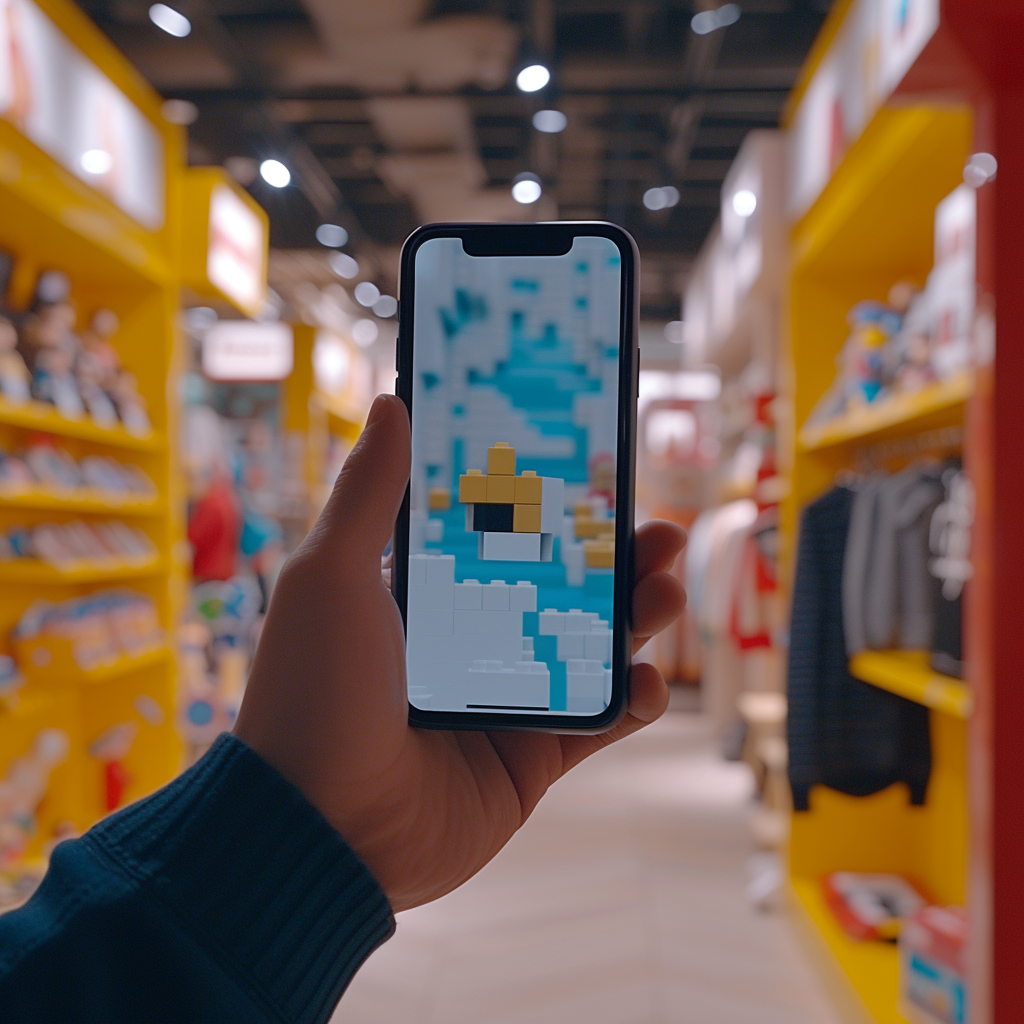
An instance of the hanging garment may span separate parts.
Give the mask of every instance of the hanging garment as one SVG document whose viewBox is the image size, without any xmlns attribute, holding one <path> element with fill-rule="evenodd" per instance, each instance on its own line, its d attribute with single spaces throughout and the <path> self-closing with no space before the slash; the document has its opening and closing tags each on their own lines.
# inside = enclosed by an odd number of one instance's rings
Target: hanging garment
<svg viewBox="0 0 1024 1024">
<path fill-rule="evenodd" d="M 931 666 L 935 671 L 962 678 L 964 671 L 962 645 L 962 603 L 963 591 L 974 572 L 970 558 L 972 528 L 974 517 L 974 492 L 970 481 L 962 471 L 958 459 L 948 464 L 942 475 L 944 498 L 931 518 L 929 540 L 932 557 L 929 566 L 933 582 L 933 606 L 935 621 L 930 660 Z"/>
<path fill-rule="evenodd" d="M 850 676 L 848 671 L 842 609 L 842 573 L 854 494 L 846 488 L 836 488 L 806 508 L 802 518 L 793 595 L 788 672 L 788 703 L 789 776 L 796 810 L 808 810 L 810 788 L 818 783 L 855 796 L 869 795 L 902 780 L 909 786 L 912 804 L 924 803 L 931 766 L 928 709 Z"/>
<path fill-rule="evenodd" d="M 844 559 L 842 582 L 843 620 L 847 653 L 850 658 L 868 648 L 864 618 L 864 603 L 876 521 L 878 498 L 882 485 L 887 478 L 885 473 L 871 475 L 856 491 L 853 501 Z"/>
</svg>

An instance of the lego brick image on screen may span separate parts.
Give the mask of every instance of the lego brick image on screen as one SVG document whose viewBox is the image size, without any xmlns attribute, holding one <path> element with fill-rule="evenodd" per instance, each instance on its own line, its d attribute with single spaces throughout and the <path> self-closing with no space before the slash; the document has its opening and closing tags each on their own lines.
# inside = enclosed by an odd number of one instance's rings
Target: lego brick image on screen
<svg viewBox="0 0 1024 1024">
<path fill-rule="evenodd" d="M 522 257 L 478 258 L 466 256 L 459 239 L 431 239 L 417 252 L 413 376 L 413 462 L 410 489 L 410 578 L 407 624 L 407 658 L 410 700 L 423 709 L 480 709 L 597 714 L 608 705 L 611 684 L 617 420 L 619 255 L 608 239 L 583 237 L 566 256 L 536 260 Z"/>
</svg>

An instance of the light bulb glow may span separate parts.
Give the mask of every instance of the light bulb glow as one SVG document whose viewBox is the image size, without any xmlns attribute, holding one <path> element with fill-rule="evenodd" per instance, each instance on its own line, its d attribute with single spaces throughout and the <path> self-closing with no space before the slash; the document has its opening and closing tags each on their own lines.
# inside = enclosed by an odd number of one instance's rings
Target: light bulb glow
<svg viewBox="0 0 1024 1024">
<path fill-rule="evenodd" d="M 149 9 L 149 17 L 153 24 L 165 32 L 177 38 L 183 38 L 189 35 L 191 31 L 191 24 L 188 18 L 172 8 L 162 3 L 155 3 Z"/>
<path fill-rule="evenodd" d="M 357 301 L 362 305 L 366 307 L 371 307 L 382 296 L 376 285 L 369 281 L 362 281 L 354 288 L 354 295 Z"/>
<path fill-rule="evenodd" d="M 741 13 L 740 7 L 734 3 L 728 3 L 716 9 L 701 11 L 694 15 L 691 21 L 691 28 L 697 35 L 704 35 L 732 24 L 739 20 Z"/>
<path fill-rule="evenodd" d="M 113 165 L 113 158 L 107 151 L 99 149 L 92 149 L 87 151 L 81 156 L 80 161 L 83 170 L 90 174 L 97 175 L 102 175 L 110 171 Z"/>
<path fill-rule="evenodd" d="M 316 230 L 316 238 L 324 246 L 335 248 L 339 248 L 343 246 L 347 243 L 349 236 L 347 231 L 343 226 L 327 223 L 323 223 Z"/>
<path fill-rule="evenodd" d="M 757 197 L 750 189 L 741 189 L 735 193 L 732 199 L 732 206 L 734 211 L 739 217 L 744 218 L 750 217 L 755 211 L 757 206 Z"/>
<path fill-rule="evenodd" d="M 344 279 L 349 280 L 357 276 L 359 272 L 359 264 L 354 258 L 345 253 L 339 252 L 335 252 L 330 255 L 329 260 L 332 270 L 340 277 Z"/>
<path fill-rule="evenodd" d="M 266 159 L 260 165 L 260 174 L 267 183 L 276 188 L 286 187 L 291 182 L 291 173 L 285 165 L 276 159 Z"/>
<path fill-rule="evenodd" d="M 378 328 L 376 322 L 367 318 L 356 321 L 352 326 L 351 332 L 353 340 L 361 347 L 367 347 L 373 343 L 378 337 Z"/>
<path fill-rule="evenodd" d="M 515 183 L 512 188 L 512 195 L 514 200 L 521 204 L 527 205 L 536 202 L 540 197 L 542 193 L 542 188 L 539 182 L 531 179 L 524 179 Z"/>
<path fill-rule="evenodd" d="M 517 87 L 524 92 L 535 92 L 545 87 L 550 80 L 550 72 L 544 65 L 534 64 L 522 69 L 517 76 L 516 81 Z"/>
<path fill-rule="evenodd" d="M 680 193 L 673 185 L 648 189 L 643 195 L 643 205 L 648 209 L 654 211 L 671 208 L 677 205 L 680 199 Z"/>
<path fill-rule="evenodd" d="M 393 296 L 387 295 L 381 295 L 372 306 L 372 310 L 376 316 L 385 319 L 394 316 L 397 310 L 397 301 Z"/>
<path fill-rule="evenodd" d="M 559 110 L 545 109 L 536 112 L 533 116 L 532 121 L 533 127 L 537 130 L 546 133 L 558 133 L 564 130 L 567 125 L 567 116 Z"/>
</svg>

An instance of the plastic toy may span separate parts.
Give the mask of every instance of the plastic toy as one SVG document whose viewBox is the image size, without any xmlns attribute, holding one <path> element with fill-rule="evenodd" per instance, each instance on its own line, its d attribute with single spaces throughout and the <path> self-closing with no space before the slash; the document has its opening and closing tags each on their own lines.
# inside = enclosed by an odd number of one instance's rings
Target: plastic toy
<svg viewBox="0 0 1024 1024">
<path fill-rule="evenodd" d="M 63 416 L 73 419 L 81 418 L 84 412 L 84 408 L 75 379 L 71 372 L 74 359 L 73 355 L 63 347 L 55 346 L 42 349 L 35 358 L 31 389 L 34 398 L 54 405 Z"/>
<path fill-rule="evenodd" d="M 17 351 L 18 335 L 14 324 L 7 318 L 0 314 L 0 395 L 9 402 L 19 404 L 27 402 L 30 397 L 31 375 L 21 354 Z"/>
<path fill-rule="evenodd" d="M 108 812 L 116 809 L 123 803 L 125 790 L 132 780 L 123 763 L 138 733 L 138 724 L 129 721 L 112 726 L 99 736 L 89 747 L 89 754 L 104 765 L 104 806 Z"/>
<path fill-rule="evenodd" d="M 152 429 L 145 400 L 140 395 L 134 374 L 122 369 L 115 376 L 110 392 L 120 418 L 126 430 L 133 435 L 143 437 L 148 435 Z"/>
<path fill-rule="evenodd" d="M 99 357 L 84 349 L 78 355 L 75 365 L 75 373 L 78 391 L 91 419 L 99 426 L 112 427 L 117 423 L 118 415 L 113 402 L 103 385 L 108 376 Z"/>
</svg>

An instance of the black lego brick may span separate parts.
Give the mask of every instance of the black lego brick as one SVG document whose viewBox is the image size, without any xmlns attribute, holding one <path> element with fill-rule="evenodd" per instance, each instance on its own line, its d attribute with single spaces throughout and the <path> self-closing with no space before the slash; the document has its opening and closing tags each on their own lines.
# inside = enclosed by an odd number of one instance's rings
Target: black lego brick
<svg viewBox="0 0 1024 1024">
<path fill-rule="evenodd" d="M 514 510 L 514 504 L 475 503 L 468 506 L 467 523 L 467 528 L 476 532 L 513 532 Z"/>
</svg>

